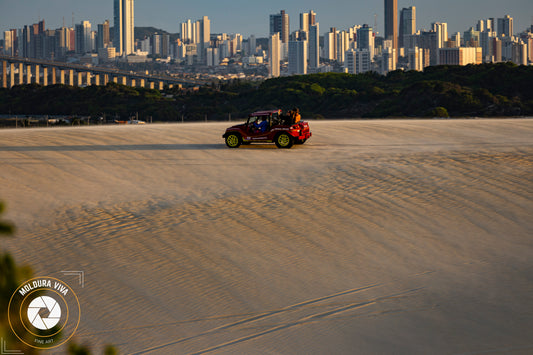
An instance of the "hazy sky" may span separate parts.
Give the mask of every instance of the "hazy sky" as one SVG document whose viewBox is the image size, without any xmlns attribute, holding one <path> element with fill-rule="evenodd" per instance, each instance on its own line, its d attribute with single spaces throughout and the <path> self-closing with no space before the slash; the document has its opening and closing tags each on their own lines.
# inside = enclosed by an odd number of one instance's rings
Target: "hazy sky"
<svg viewBox="0 0 533 355">
<path fill-rule="evenodd" d="M 384 1 L 310 0 L 303 1 L 299 0 L 286 1 L 276 0 L 263 1 L 245 0 L 189 0 L 185 1 L 171 0 L 135 0 L 135 25 L 157 27 L 172 33 L 179 32 L 179 23 L 189 19 L 196 20 L 207 14 L 211 21 L 211 32 L 239 33 L 246 37 L 253 34 L 260 38 L 269 34 L 269 14 L 277 13 L 284 8 L 290 16 L 291 32 L 299 27 L 299 14 L 313 9 L 317 14 L 321 34 L 327 32 L 331 26 L 342 30 L 356 24 L 374 24 L 374 15 L 377 15 L 378 31 L 383 34 Z M 478 19 L 503 17 L 506 13 L 514 18 L 515 32 L 519 32 L 531 25 L 533 14 L 533 0 L 398 0 L 398 8 L 413 6 L 417 7 L 417 29 L 429 29 L 432 22 L 447 22 L 449 33 L 462 32 L 475 25 Z M 89 19 L 95 31 L 97 24 L 108 19 L 113 26 L 113 0 L 0 0 L 0 37 L 3 38 L 3 31 L 13 28 L 21 28 L 25 25 L 35 23 L 40 19 L 45 19 L 46 27 L 50 29 L 61 27 L 64 18 L 66 26 L 72 26 L 72 12 L 76 23 Z"/>
</svg>

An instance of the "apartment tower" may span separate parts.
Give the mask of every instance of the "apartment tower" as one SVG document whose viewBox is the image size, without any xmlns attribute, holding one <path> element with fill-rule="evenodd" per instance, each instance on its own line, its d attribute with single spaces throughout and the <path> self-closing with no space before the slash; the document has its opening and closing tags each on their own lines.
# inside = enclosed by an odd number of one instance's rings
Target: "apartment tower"
<svg viewBox="0 0 533 355">
<path fill-rule="evenodd" d="M 392 40 L 393 48 L 394 49 L 398 50 L 398 11 L 397 0 L 385 0 L 384 5 L 385 3 L 385 9 L 384 13 L 385 17 L 385 40 Z"/>
<path fill-rule="evenodd" d="M 399 47 L 402 48 L 411 48 L 409 38 L 416 33 L 416 7 L 412 6 L 408 8 L 403 8 L 400 13 Z"/>
<path fill-rule="evenodd" d="M 114 35 L 113 44 L 116 49 L 116 54 L 124 56 L 134 53 L 134 46 L 135 42 L 134 33 L 134 0 L 114 0 Z"/>
<path fill-rule="evenodd" d="M 270 36 L 269 41 L 269 73 L 270 77 L 280 77 L 280 37 L 278 32 L 277 32 Z"/>
<path fill-rule="evenodd" d="M 289 15 L 284 11 L 286 10 L 281 10 L 279 14 L 270 14 L 270 34 L 271 36 L 276 33 L 280 33 L 280 39 L 282 43 L 288 43 L 289 39 L 290 30 L 289 23 Z"/>
</svg>

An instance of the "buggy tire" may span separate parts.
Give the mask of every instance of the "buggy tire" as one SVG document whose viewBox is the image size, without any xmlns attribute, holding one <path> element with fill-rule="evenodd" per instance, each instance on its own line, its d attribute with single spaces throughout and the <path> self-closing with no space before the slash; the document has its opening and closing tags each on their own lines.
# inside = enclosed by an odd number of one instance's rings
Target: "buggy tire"
<svg viewBox="0 0 533 355">
<path fill-rule="evenodd" d="M 242 143 L 242 137 L 237 133 L 230 133 L 225 137 L 225 141 L 226 145 L 230 148 L 238 148 Z"/>
<path fill-rule="evenodd" d="M 291 148 L 294 143 L 294 141 L 293 137 L 286 133 L 281 133 L 275 137 L 275 143 L 278 148 L 287 149 Z"/>
</svg>

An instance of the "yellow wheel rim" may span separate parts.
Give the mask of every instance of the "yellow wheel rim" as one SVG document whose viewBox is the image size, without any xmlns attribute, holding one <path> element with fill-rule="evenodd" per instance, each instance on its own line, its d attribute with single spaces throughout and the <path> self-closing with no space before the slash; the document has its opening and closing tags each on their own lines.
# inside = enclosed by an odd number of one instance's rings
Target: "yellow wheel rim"
<svg viewBox="0 0 533 355">
<path fill-rule="evenodd" d="M 290 142 L 290 138 L 287 135 L 283 134 L 278 137 L 278 142 L 280 146 L 288 146 Z"/>
<path fill-rule="evenodd" d="M 227 137 L 227 142 L 229 146 L 234 147 L 238 145 L 239 144 L 239 140 L 237 136 L 233 135 L 231 135 Z"/>
</svg>

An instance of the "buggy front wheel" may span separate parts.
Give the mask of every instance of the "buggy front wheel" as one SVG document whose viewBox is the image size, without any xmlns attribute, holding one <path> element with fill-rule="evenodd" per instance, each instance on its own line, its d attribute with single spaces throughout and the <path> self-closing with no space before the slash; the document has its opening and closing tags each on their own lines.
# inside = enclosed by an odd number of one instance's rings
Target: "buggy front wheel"
<svg viewBox="0 0 533 355">
<path fill-rule="evenodd" d="M 238 148 L 242 143 L 242 139 L 240 135 L 235 133 L 231 133 L 226 136 L 225 141 L 226 145 L 230 148 Z"/>
</svg>

